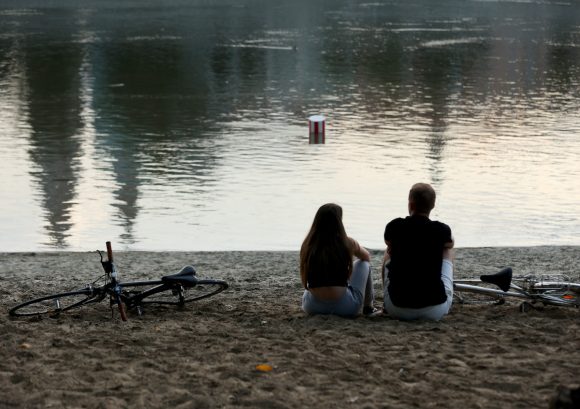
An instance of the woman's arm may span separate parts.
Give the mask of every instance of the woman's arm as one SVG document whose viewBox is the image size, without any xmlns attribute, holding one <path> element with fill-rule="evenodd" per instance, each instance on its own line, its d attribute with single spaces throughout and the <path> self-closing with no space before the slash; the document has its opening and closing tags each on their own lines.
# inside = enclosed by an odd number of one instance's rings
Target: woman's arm
<svg viewBox="0 0 580 409">
<path fill-rule="evenodd" d="M 302 284 L 305 289 L 309 288 L 308 287 L 307 281 L 307 277 L 306 268 L 307 270 L 305 252 L 304 244 L 303 244 L 300 251 L 300 275 Z"/>
<path fill-rule="evenodd" d="M 349 238 L 349 241 L 350 239 L 353 250 L 353 254 L 358 258 L 363 261 L 371 262 L 370 261 L 370 253 L 355 240 L 351 238 Z"/>
</svg>

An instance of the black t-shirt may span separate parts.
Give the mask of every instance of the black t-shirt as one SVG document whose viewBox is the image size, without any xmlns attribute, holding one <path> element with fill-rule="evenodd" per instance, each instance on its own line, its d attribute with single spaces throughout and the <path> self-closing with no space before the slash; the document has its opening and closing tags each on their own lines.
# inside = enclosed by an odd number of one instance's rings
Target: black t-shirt
<svg viewBox="0 0 580 409">
<path fill-rule="evenodd" d="M 441 279 L 442 257 L 445 243 L 453 242 L 450 226 L 437 221 L 431 221 L 427 216 L 409 216 L 405 218 L 397 218 L 387 224 L 384 235 L 385 241 L 390 242 L 390 259 L 388 276 L 389 280 L 388 290 L 391 300 L 395 306 L 406 308 L 420 308 L 440 304 L 446 301 L 445 289 Z"/>
</svg>

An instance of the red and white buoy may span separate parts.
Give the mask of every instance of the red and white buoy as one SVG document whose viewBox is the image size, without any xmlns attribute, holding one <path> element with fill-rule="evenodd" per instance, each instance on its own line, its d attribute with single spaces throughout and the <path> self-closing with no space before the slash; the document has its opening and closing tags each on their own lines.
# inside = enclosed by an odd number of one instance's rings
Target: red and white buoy
<svg viewBox="0 0 580 409">
<path fill-rule="evenodd" d="M 321 115 L 314 115 L 309 117 L 308 122 L 309 120 L 309 144 L 325 144 L 325 117 Z"/>
</svg>

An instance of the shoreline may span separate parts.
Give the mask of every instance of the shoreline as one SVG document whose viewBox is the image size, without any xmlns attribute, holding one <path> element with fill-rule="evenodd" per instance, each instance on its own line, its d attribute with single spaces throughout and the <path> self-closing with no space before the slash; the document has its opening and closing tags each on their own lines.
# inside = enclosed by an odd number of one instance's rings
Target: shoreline
<svg viewBox="0 0 580 409">
<path fill-rule="evenodd" d="M 155 278 L 178 271 L 185 264 L 194 264 L 200 277 L 224 279 L 231 285 L 225 292 L 179 309 L 169 308 L 147 309 L 142 317 L 131 313 L 127 322 L 120 321 L 104 302 L 52 318 L 11 319 L 7 314 L 8 308 L 26 299 L 83 286 L 103 273 L 96 252 L 22 252 L 0 253 L 0 401 L 10 408 L 63 407 L 109 408 L 119 407 L 234 408 L 241 407 L 264 408 L 342 407 L 387 408 L 505 407 L 546 408 L 558 386 L 578 387 L 580 309 L 549 306 L 521 313 L 515 301 L 500 305 L 454 305 L 450 315 L 439 322 L 401 322 L 385 316 L 350 319 L 331 316 L 306 316 L 300 309 L 301 285 L 298 277 L 298 251 L 214 252 L 114 252 L 122 281 Z M 568 274 L 575 279 L 579 276 L 580 246 L 541 246 L 535 247 L 457 248 L 455 265 L 456 277 L 471 277 L 511 265 L 516 275 L 536 272 Z M 380 250 L 371 251 L 377 306 L 383 300 L 377 269 L 383 254 Z M 261 372 L 255 368 L 261 364 L 271 365 L 272 371 Z"/>
</svg>

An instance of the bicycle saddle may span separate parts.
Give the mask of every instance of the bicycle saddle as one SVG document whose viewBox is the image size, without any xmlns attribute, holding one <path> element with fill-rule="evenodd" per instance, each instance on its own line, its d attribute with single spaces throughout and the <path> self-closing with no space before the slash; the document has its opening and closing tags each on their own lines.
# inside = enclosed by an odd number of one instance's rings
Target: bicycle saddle
<svg viewBox="0 0 580 409">
<path fill-rule="evenodd" d="M 192 285 L 196 283 L 197 281 L 196 275 L 196 271 L 194 267 L 189 265 L 182 268 L 180 272 L 170 275 L 161 277 L 161 280 L 165 282 L 178 282 Z"/>
<path fill-rule="evenodd" d="M 512 268 L 508 267 L 501 270 L 497 273 L 489 275 L 480 275 L 480 281 L 496 285 L 506 293 L 509 289 L 511 284 L 512 276 Z"/>
</svg>

